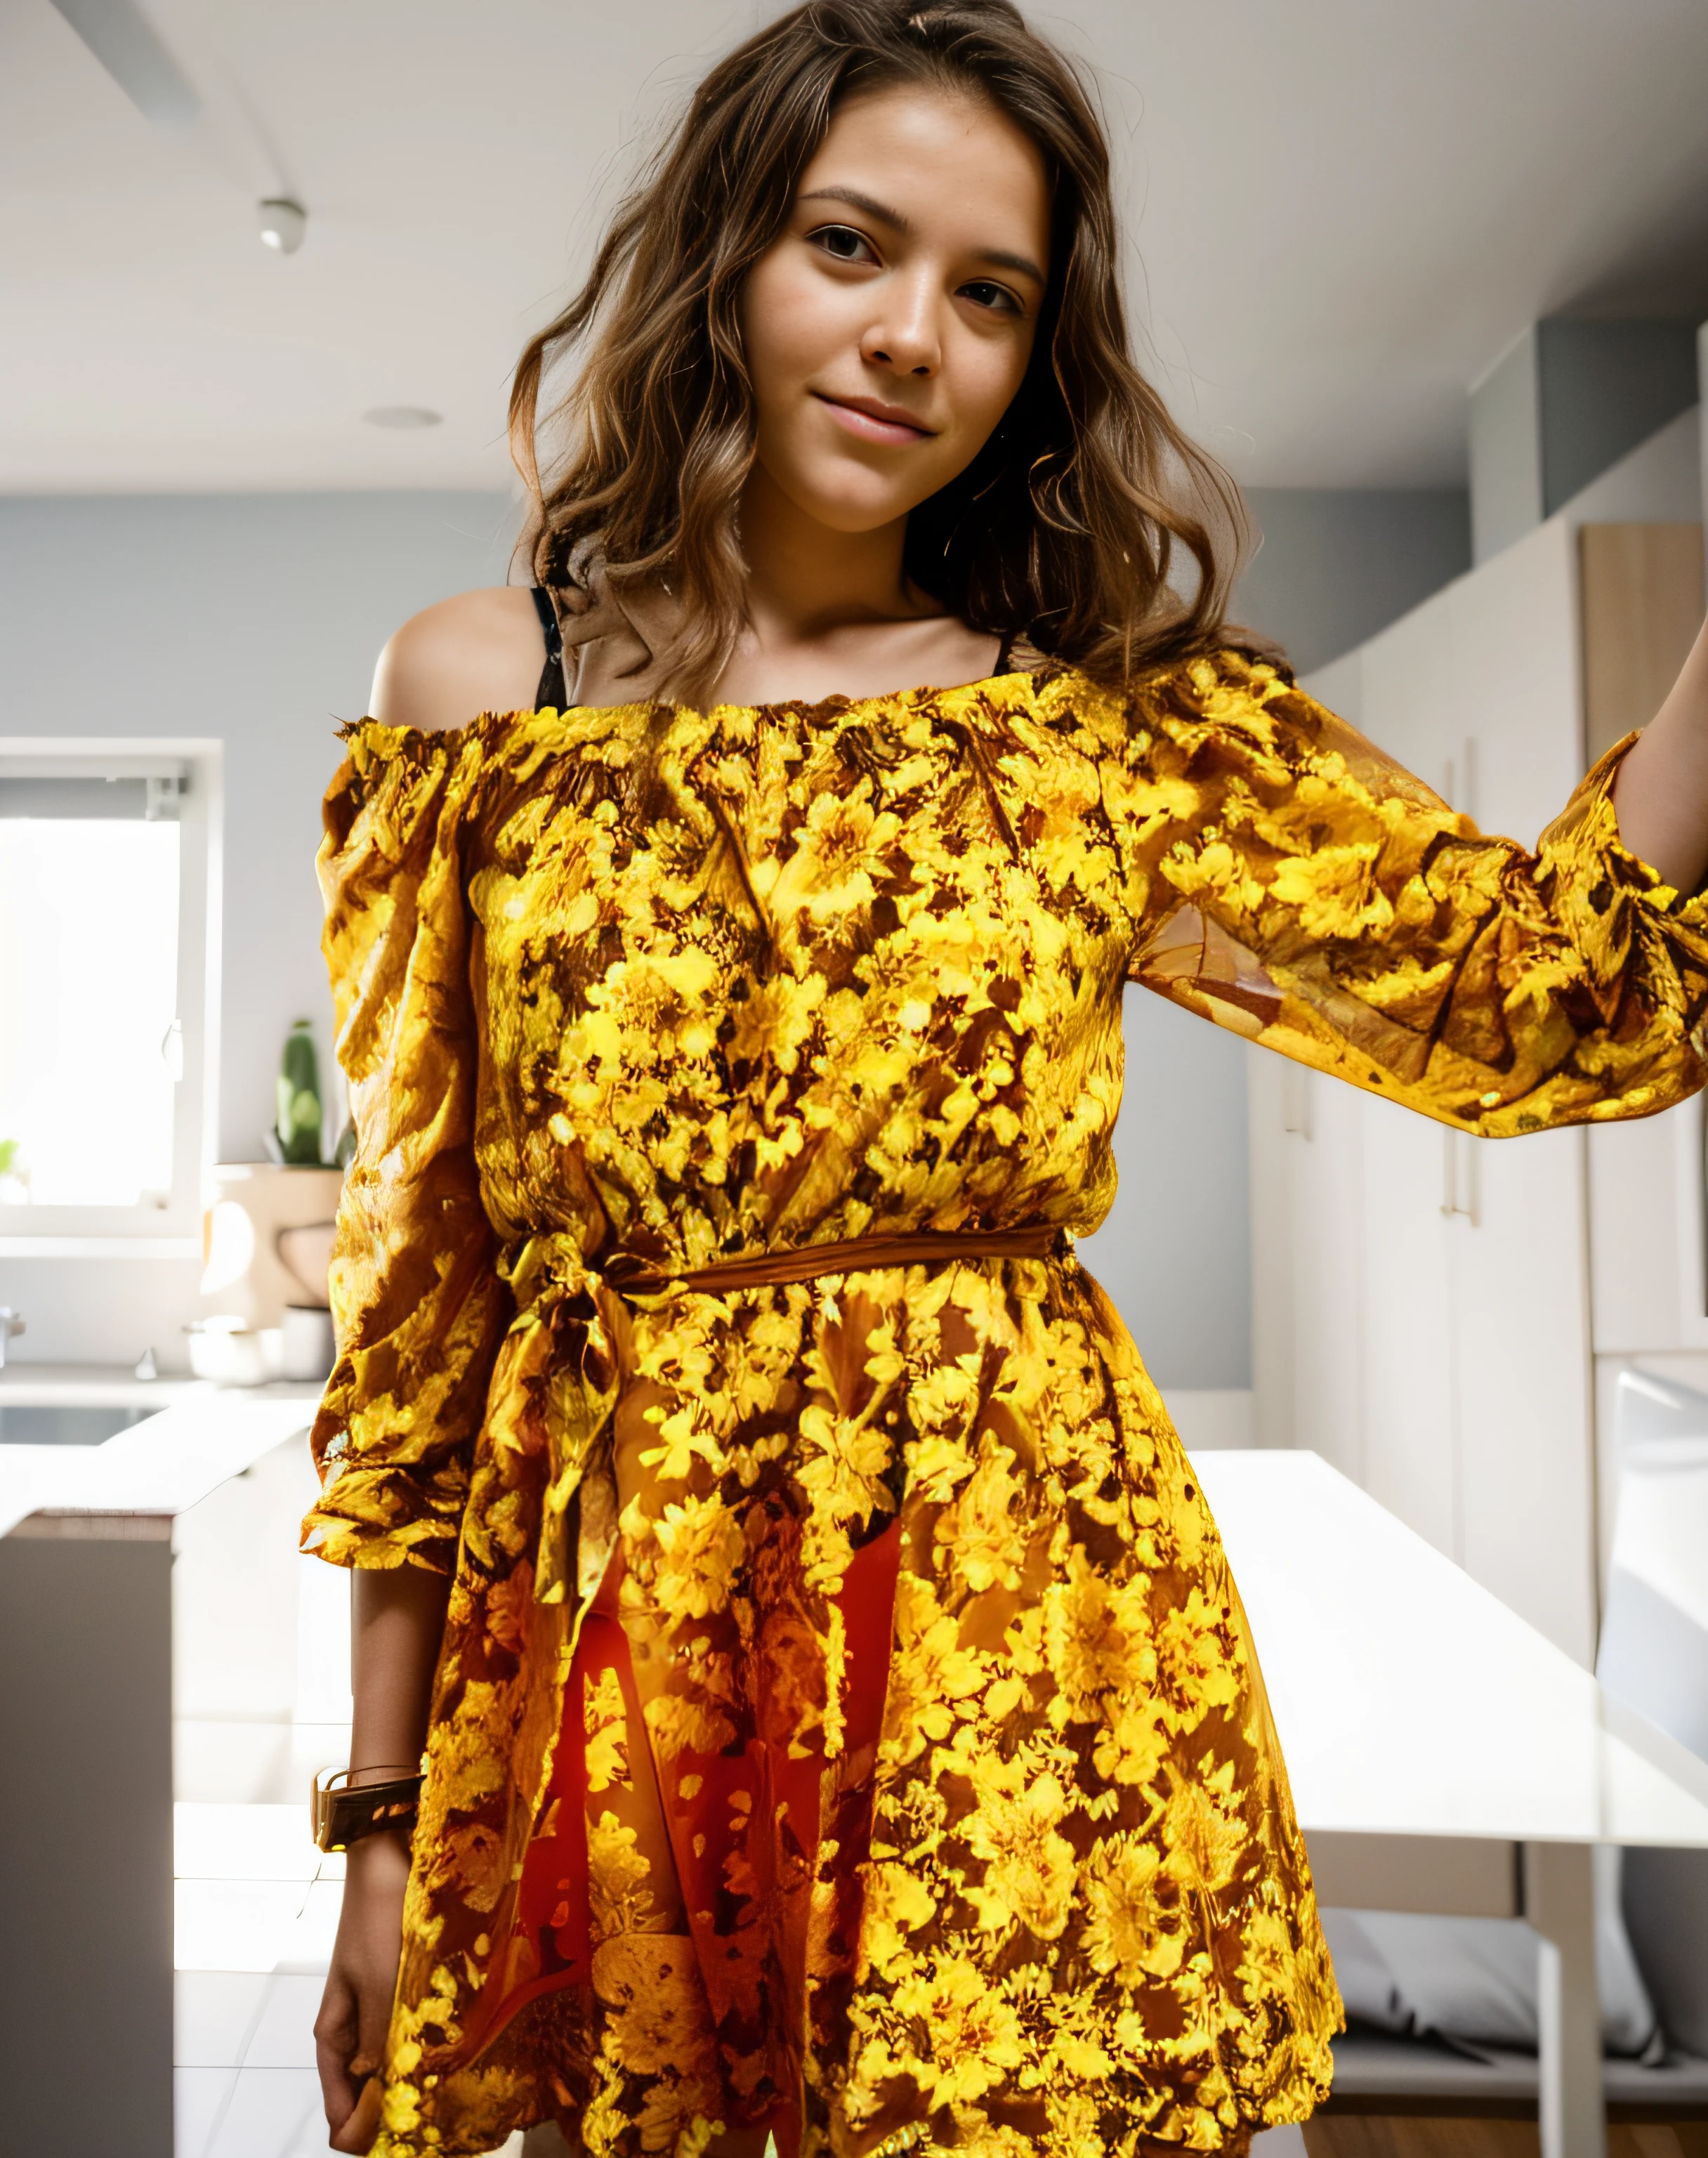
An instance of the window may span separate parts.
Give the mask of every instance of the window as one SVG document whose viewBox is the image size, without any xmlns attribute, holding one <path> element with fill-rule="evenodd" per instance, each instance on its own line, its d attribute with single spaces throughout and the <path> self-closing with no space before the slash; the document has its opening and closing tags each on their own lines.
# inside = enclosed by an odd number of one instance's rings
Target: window
<svg viewBox="0 0 1708 2158">
<path fill-rule="evenodd" d="M 212 937 L 219 765 L 217 743 L 0 741 L 0 1251 L 41 1256 L 102 1248 L 197 1256 L 211 1087 L 209 1065 L 214 1040 Z"/>
</svg>

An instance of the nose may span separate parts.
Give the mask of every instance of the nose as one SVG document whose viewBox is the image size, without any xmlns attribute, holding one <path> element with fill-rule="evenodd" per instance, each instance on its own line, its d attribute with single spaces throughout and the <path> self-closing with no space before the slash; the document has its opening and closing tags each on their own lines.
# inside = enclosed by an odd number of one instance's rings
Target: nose
<svg viewBox="0 0 1708 2158">
<path fill-rule="evenodd" d="M 871 364 L 889 367 L 899 373 L 929 379 L 940 369 L 942 354 L 931 281 L 922 277 L 885 280 L 880 288 L 884 302 L 881 312 L 861 337 L 861 358 Z"/>
</svg>

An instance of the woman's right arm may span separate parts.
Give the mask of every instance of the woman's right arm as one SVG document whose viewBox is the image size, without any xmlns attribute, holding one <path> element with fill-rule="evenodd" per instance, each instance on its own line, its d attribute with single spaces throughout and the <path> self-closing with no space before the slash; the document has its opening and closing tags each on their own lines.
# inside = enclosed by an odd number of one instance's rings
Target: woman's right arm
<svg viewBox="0 0 1708 2158">
<path fill-rule="evenodd" d="M 312 1443 L 323 1489 L 305 1526 L 305 1546 L 354 1570 L 353 1768 L 414 1769 L 426 1739 L 430 1698 L 491 1369 L 510 1313 L 472 1149 L 478 1048 L 472 996 L 462 832 L 482 770 L 480 745 L 472 734 L 425 734 L 395 722 L 350 730 L 350 756 L 328 795 L 320 866 L 339 1061 L 348 1077 L 358 1149 L 344 1180 L 329 1280 L 340 1354 L 316 1418 Z M 378 2130 L 382 2060 L 398 1978 L 410 1852 L 402 1836 L 380 1833 L 358 1841 L 348 1856 L 344 1909 L 316 2039 L 335 2149 L 365 2150 Z"/>
<path fill-rule="evenodd" d="M 347 1854 L 344 1897 L 325 1991 L 315 2027 L 317 2062 L 333 2150 L 365 2152 L 378 2130 L 380 2084 L 369 2080 L 380 2063 L 391 2011 L 400 1958 L 403 1903 L 410 1862 L 408 1838 L 396 1830 L 378 1832 L 356 1840 Z M 426 1744 L 431 1693 L 450 1587 L 449 1577 L 413 1566 L 388 1570 L 358 1569 L 352 1579 L 352 1678 L 353 1714 L 350 1758 L 353 1784 L 382 1780 L 381 1772 L 413 1773 Z"/>
</svg>

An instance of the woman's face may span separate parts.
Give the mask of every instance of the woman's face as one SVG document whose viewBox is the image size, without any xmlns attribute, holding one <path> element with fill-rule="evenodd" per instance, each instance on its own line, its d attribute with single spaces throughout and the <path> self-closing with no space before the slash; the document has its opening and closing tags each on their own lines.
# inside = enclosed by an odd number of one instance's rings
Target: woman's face
<svg viewBox="0 0 1708 2158">
<path fill-rule="evenodd" d="M 801 178 L 787 228 L 751 271 L 742 298 L 742 333 L 757 405 L 756 457 L 770 478 L 798 508 L 833 530 L 859 534 L 893 523 L 964 470 L 988 440 L 1024 379 L 1045 294 L 1050 207 L 1045 167 L 1033 143 L 993 106 L 973 98 L 899 85 L 854 98 L 836 110 L 824 140 Z"/>
</svg>

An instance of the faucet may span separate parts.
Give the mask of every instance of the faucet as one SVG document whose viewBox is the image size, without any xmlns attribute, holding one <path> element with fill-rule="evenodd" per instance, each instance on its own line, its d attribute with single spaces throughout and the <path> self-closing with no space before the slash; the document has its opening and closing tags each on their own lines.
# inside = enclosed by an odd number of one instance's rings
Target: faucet
<svg viewBox="0 0 1708 2158">
<path fill-rule="evenodd" d="M 3 1369 L 6 1360 L 7 1345 L 9 1340 L 23 1333 L 26 1329 L 24 1319 L 10 1307 L 0 1306 L 0 1369 Z"/>
</svg>

